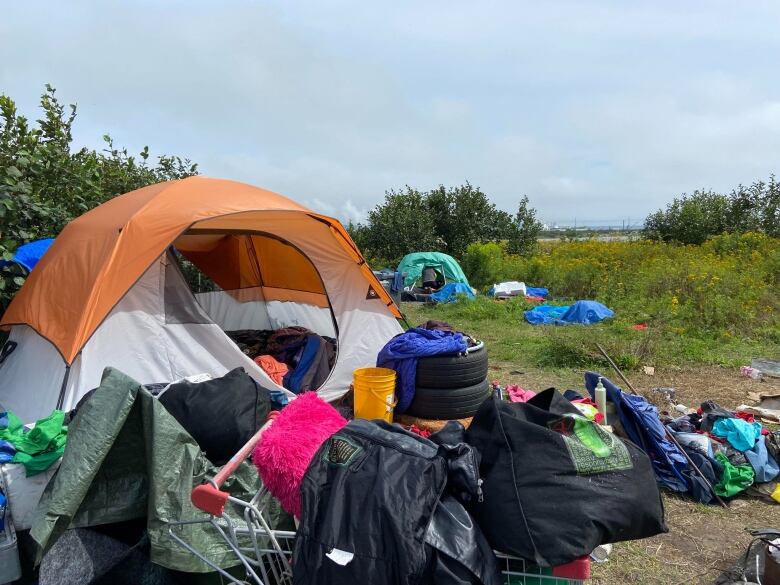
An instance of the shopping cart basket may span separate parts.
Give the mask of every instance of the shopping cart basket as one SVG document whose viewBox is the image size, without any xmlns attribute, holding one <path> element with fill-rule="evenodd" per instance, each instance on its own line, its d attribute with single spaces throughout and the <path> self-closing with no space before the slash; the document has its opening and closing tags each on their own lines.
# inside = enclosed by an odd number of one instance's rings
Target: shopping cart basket
<svg viewBox="0 0 780 585">
<path fill-rule="evenodd" d="M 292 585 L 292 558 L 295 536 L 295 531 L 274 530 L 269 519 L 268 508 L 272 500 L 270 493 L 263 486 L 249 502 L 233 497 L 219 489 L 223 483 L 249 455 L 259 441 L 264 430 L 274 421 L 272 417 L 220 471 L 213 479 L 195 488 L 192 494 L 192 501 L 195 506 L 208 514 L 204 519 L 170 523 L 169 532 L 172 539 L 220 574 L 231 583 L 243 585 L 249 581 L 259 585 Z M 496 552 L 497 561 L 506 585 L 581 585 L 589 578 L 590 566 L 588 558 L 583 558 L 563 566 L 548 568 L 538 567 L 520 558 Z M 240 579 L 218 566 L 180 536 L 181 527 L 195 524 L 210 525 L 212 529 L 219 533 L 236 556 L 247 574 Z M 233 505 L 234 510 L 240 511 L 239 516 L 225 514 L 225 507 L 228 503 Z"/>
</svg>

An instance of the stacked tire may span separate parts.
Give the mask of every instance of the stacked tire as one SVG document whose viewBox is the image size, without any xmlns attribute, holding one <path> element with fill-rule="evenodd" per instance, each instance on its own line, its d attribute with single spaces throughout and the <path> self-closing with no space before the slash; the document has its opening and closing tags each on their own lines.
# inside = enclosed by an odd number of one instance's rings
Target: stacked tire
<svg viewBox="0 0 780 585">
<path fill-rule="evenodd" d="M 484 343 L 481 342 L 461 354 L 450 354 L 427 357 L 418 359 L 415 396 L 405 414 L 424 419 L 447 420 L 468 418 L 474 415 L 483 401 L 491 394 L 487 379 L 488 369 L 488 358 Z"/>
</svg>

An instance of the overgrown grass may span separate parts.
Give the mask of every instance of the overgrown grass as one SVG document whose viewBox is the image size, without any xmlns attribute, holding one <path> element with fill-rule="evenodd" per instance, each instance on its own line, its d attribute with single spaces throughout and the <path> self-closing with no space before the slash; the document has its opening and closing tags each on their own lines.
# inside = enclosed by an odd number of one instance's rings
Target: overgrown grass
<svg viewBox="0 0 780 585">
<path fill-rule="evenodd" d="M 480 296 L 477 300 L 433 307 L 408 304 L 403 307 L 413 325 L 431 318 L 447 321 L 488 341 L 493 359 L 550 368 L 579 368 L 607 366 L 595 346 L 598 341 L 621 367 L 630 369 L 643 365 L 713 365 L 738 366 L 757 356 L 780 357 L 780 242 L 759 234 L 719 236 L 699 247 L 646 242 L 574 242 L 550 244 L 533 258 L 505 257 L 501 277 L 550 288 L 552 303 L 563 304 L 582 298 L 597 299 L 616 311 L 615 318 L 593 326 L 531 326 L 524 321 L 522 313 L 533 305 L 520 298 L 501 302 Z M 646 331 L 633 330 L 634 324 L 647 324 Z"/>
</svg>

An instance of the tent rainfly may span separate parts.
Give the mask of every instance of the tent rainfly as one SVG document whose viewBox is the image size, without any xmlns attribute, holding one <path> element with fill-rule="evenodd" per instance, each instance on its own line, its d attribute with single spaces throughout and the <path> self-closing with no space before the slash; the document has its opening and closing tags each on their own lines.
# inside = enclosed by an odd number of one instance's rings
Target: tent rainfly
<svg viewBox="0 0 780 585">
<path fill-rule="evenodd" d="M 89 389 L 99 386 L 104 367 L 113 366 L 142 383 L 166 382 L 203 372 L 217 377 L 240 365 L 265 387 L 281 389 L 231 341 L 224 331 L 243 329 L 273 329 L 298 324 L 337 340 L 337 356 L 331 374 L 318 391 L 325 400 L 335 400 L 347 391 L 354 368 L 373 365 L 380 348 L 402 329 L 396 319 L 402 316 L 339 221 L 316 213 L 279 194 L 237 182 L 199 177 L 152 185 L 112 199 L 68 224 L 21 288 L 0 321 L 0 326 L 11 334 L 0 355 L 0 409 L 12 410 L 27 422 L 48 414 L 54 408 L 71 409 Z M 216 283 L 220 290 L 193 296 L 175 259 L 180 253 Z"/>
<path fill-rule="evenodd" d="M 405 256 L 398 265 L 397 272 L 405 273 L 404 282 L 404 286 L 412 286 L 420 283 L 416 282 L 421 278 L 424 269 L 429 267 L 434 269 L 441 273 L 444 278 L 446 283 L 454 282 L 469 285 L 467 278 L 459 264 L 453 257 L 441 252 L 413 252 Z"/>
</svg>

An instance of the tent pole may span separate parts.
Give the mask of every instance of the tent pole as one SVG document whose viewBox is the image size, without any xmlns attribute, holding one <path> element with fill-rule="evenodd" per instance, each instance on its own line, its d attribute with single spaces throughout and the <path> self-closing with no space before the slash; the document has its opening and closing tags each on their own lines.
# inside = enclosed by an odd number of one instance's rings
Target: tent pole
<svg viewBox="0 0 780 585">
<path fill-rule="evenodd" d="M 63 405 L 67 385 L 69 378 L 70 369 L 71 365 L 67 363 L 61 387 L 57 404 L 57 409 L 61 409 Z"/>
</svg>

